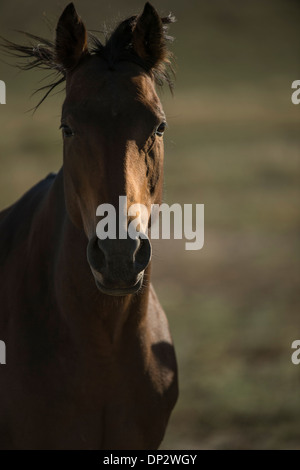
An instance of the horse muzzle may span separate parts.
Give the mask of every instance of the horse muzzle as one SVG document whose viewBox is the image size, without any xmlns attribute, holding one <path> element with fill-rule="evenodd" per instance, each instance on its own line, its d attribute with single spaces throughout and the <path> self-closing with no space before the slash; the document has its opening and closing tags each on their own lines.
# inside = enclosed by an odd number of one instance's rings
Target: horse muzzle
<svg viewBox="0 0 300 470">
<path fill-rule="evenodd" d="M 127 239 L 108 239 L 101 240 L 95 236 L 89 242 L 87 248 L 87 259 L 94 277 L 97 288 L 103 293 L 108 295 L 117 296 L 132 294 L 137 292 L 141 289 L 143 282 L 144 272 L 151 260 L 152 250 L 148 237 L 132 239 L 128 236 Z"/>
</svg>

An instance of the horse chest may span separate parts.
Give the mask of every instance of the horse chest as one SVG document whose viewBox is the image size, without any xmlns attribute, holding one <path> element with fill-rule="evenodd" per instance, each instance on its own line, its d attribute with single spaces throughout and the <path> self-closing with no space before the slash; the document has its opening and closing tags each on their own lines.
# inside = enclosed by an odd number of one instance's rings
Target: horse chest
<svg viewBox="0 0 300 470">
<path fill-rule="evenodd" d="M 117 358 L 117 364 L 111 364 L 106 368 L 100 368 L 97 378 L 94 373 L 94 388 L 92 400 L 94 399 L 95 405 L 98 410 L 97 420 L 101 428 L 101 439 L 100 446 L 105 449 L 134 449 L 157 448 L 161 442 L 166 426 L 169 414 L 169 409 L 172 404 L 172 397 L 170 393 L 174 384 L 174 370 L 164 374 L 158 366 L 152 361 L 146 365 L 141 354 L 137 357 L 128 357 L 124 354 Z"/>
<path fill-rule="evenodd" d="M 104 413 L 103 426 L 103 448 L 130 449 L 157 448 L 164 433 L 167 421 L 168 410 L 166 393 L 167 387 L 159 393 L 156 382 L 152 376 L 147 374 L 145 375 L 140 374 L 138 379 L 129 375 L 127 380 L 123 378 L 112 388 L 110 396 L 103 408 Z"/>
</svg>

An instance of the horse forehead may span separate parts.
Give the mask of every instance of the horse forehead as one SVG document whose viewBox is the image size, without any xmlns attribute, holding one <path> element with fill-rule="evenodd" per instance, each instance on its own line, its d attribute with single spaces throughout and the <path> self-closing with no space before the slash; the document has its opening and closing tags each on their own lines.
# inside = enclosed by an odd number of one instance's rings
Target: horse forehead
<svg viewBox="0 0 300 470">
<path fill-rule="evenodd" d="M 141 71 L 138 67 L 126 67 L 122 63 L 116 65 L 113 70 L 103 66 L 94 70 L 90 68 L 87 70 L 82 69 L 73 79 L 71 85 L 67 89 L 67 101 L 71 103 L 81 101 L 87 103 L 99 104 L 103 108 L 108 107 L 112 114 L 116 115 L 126 107 L 135 103 L 143 104 L 148 107 L 152 107 L 158 110 L 162 107 L 155 90 L 153 82 L 149 76 Z"/>
</svg>

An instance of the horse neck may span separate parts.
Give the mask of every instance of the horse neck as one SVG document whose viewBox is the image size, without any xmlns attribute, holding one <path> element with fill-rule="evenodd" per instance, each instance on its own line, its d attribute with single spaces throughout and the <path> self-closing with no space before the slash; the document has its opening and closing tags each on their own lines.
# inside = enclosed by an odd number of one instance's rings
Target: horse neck
<svg viewBox="0 0 300 470">
<path fill-rule="evenodd" d="M 103 294 L 97 289 L 94 279 L 87 261 L 86 252 L 88 240 L 83 230 L 78 229 L 71 221 L 66 210 L 64 196 L 63 169 L 58 174 L 49 192 L 42 216 L 43 222 L 49 228 L 46 245 L 52 244 L 47 253 L 53 253 L 50 262 L 52 266 L 51 273 L 54 290 L 53 294 L 62 320 L 68 323 L 76 335 L 83 336 L 87 329 L 96 333 L 106 336 L 109 341 L 114 342 L 121 338 L 124 329 L 136 330 L 140 326 L 147 312 L 150 282 L 150 265 L 145 274 L 145 285 L 140 293 L 119 297 L 110 296 Z M 45 246 L 44 251 L 48 251 Z"/>
</svg>

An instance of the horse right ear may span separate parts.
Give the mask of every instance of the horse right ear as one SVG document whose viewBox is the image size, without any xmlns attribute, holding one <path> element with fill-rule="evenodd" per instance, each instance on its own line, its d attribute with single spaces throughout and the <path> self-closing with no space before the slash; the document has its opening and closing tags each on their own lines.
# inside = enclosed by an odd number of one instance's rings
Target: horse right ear
<svg viewBox="0 0 300 470">
<path fill-rule="evenodd" d="M 132 34 L 133 36 L 132 40 L 134 49 L 138 56 L 142 58 L 148 67 L 151 69 L 162 67 L 169 63 L 171 54 L 168 50 L 167 45 L 167 41 L 173 39 L 167 35 L 167 28 L 168 24 L 172 23 L 176 20 L 171 14 L 167 17 L 161 18 L 155 8 L 148 2 L 147 2 L 141 15 L 136 18 L 136 22 L 134 26 Z"/>
<path fill-rule="evenodd" d="M 67 72 L 73 69 L 84 55 L 88 54 L 87 33 L 85 26 L 81 19 L 77 13 L 73 3 L 70 3 L 63 12 L 57 24 L 56 33 L 55 50 L 57 63 L 62 66 Z"/>
</svg>

